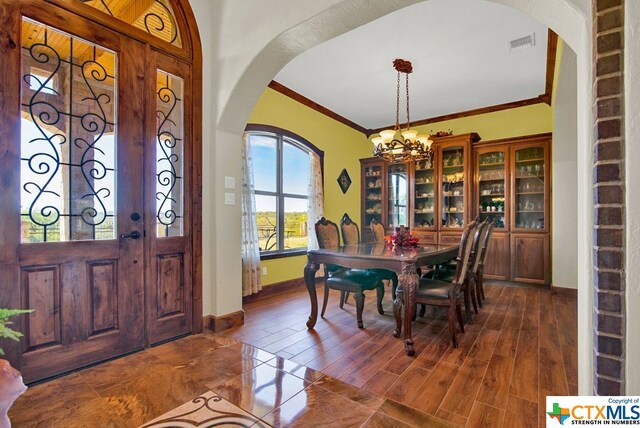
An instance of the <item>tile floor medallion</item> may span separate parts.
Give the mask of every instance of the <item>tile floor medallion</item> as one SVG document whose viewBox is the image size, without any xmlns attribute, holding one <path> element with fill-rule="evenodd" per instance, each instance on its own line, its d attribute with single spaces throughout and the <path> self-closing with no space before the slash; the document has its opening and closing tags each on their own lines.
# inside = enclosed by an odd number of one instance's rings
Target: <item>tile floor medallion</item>
<svg viewBox="0 0 640 428">
<path fill-rule="evenodd" d="M 139 428 L 165 428 L 172 427 L 181 428 L 222 426 L 247 427 L 269 427 L 253 416 L 223 399 L 223 398 L 211 392 L 207 392 L 187 403 L 163 415 L 144 425 Z"/>
</svg>

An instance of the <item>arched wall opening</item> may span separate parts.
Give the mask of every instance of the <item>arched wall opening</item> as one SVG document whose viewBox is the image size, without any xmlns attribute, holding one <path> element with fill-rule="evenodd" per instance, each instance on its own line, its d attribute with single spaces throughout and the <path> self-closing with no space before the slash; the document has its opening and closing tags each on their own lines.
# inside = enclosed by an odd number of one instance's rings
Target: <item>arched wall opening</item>
<svg viewBox="0 0 640 428">
<path fill-rule="evenodd" d="M 203 183 L 203 252 L 204 314 L 220 316 L 242 310 L 239 248 L 240 206 L 224 206 L 224 190 L 221 185 L 225 176 L 237 176 L 242 161 L 240 153 L 241 136 L 253 107 L 268 83 L 286 63 L 300 53 L 322 42 L 415 2 L 406 0 L 373 5 L 368 2 L 358 0 L 314 2 L 288 6 L 287 17 L 280 17 L 272 26 L 256 29 L 256 34 L 247 35 L 243 25 L 237 25 L 241 16 L 246 20 L 259 17 L 266 20 L 276 14 L 265 6 L 255 6 L 254 10 L 245 13 L 232 5 L 207 5 L 204 0 L 191 0 L 201 29 L 205 28 L 204 21 L 221 23 L 221 30 L 217 33 L 205 31 L 201 33 L 205 52 L 208 44 L 220 57 L 204 61 L 204 117 L 215 118 L 212 122 L 205 120 L 203 156 L 204 160 Z M 591 2 L 587 0 L 492 0 L 523 12 L 553 29 L 577 55 L 577 183 L 578 241 L 575 245 L 580 266 L 578 273 L 579 388 L 580 394 L 591 394 L 593 390 L 593 320 L 592 229 L 593 225 L 592 178 L 592 67 Z M 224 27 L 227 21 L 234 22 L 236 28 Z"/>
</svg>

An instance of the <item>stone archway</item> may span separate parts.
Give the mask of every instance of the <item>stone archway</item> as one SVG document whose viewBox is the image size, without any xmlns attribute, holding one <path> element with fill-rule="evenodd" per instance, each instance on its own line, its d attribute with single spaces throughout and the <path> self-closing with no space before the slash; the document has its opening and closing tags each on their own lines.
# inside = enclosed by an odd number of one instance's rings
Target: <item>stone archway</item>
<svg viewBox="0 0 640 428">
<path fill-rule="evenodd" d="M 604 393 L 623 393 L 624 339 L 622 335 L 624 302 L 623 292 L 596 294 L 592 285 L 617 284 L 624 286 L 624 259 L 621 255 L 624 244 L 623 219 L 624 187 L 621 183 L 622 130 L 619 109 L 613 121 L 598 121 L 598 132 L 615 132 L 607 135 L 607 143 L 617 143 L 618 152 L 614 144 L 596 146 L 595 160 L 593 157 L 593 123 L 598 119 L 592 115 L 592 41 L 596 44 L 596 36 L 592 37 L 591 6 L 590 0 L 491 0 L 514 8 L 533 17 L 551 28 L 562 37 L 578 55 L 578 213 L 578 259 L 588 267 L 579 271 L 579 345 L 579 389 L 581 394 Z M 235 219 L 214 202 L 221 199 L 214 189 L 206 189 L 206 182 L 220 182 L 225 174 L 231 175 L 238 170 L 241 161 L 239 143 L 244 126 L 255 103 L 267 84 L 286 63 L 300 53 L 322 42 L 398 9 L 413 4 L 416 0 L 399 0 L 373 5 L 363 0 L 327 1 L 313 5 L 321 10 L 309 10 L 309 4 L 289 5 L 288 11 L 291 21 L 285 19 L 269 28 L 259 30 L 261 40 L 269 40 L 264 44 L 258 43 L 239 54 L 231 45 L 229 53 L 236 54 L 235 73 L 222 73 L 212 89 L 219 103 L 218 109 L 209 113 L 218 120 L 209 128 L 216 145 L 205 145 L 205 160 L 222 167 L 217 172 L 204 172 L 204 218 L 219 218 L 211 227 L 217 240 L 204 243 L 204 258 L 214 261 L 204 272 L 204 283 L 219 284 L 205 291 L 205 312 L 221 316 L 241 309 L 240 287 L 231 285 L 240 283 L 238 263 L 225 255 L 235 243 L 233 236 L 238 228 L 239 209 L 233 210 Z M 617 305 L 619 311 L 616 315 L 618 330 L 598 334 L 606 326 L 593 320 L 594 294 L 598 297 L 597 304 Z M 595 12 L 612 5 L 621 13 L 622 0 L 594 0 L 593 10 L 596 35 L 600 32 L 600 25 L 606 25 L 605 35 L 617 31 L 622 35 L 622 25 L 596 19 Z M 595 222 L 614 221 L 613 227 L 621 231 L 620 240 L 604 245 L 605 233 L 600 233 L 591 216 L 595 209 Z M 594 344 L 596 352 L 607 351 L 611 357 L 605 363 L 617 362 L 617 379 L 611 365 L 594 368 Z M 611 51 L 617 51 L 621 62 L 620 46 L 613 42 L 600 49 L 601 38 L 597 38 L 599 58 Z M 617 272 L 618 283 L 613 282 L 598 269 L 603 268 Z M 618 74 L 618 107 L 622 98 L 622 76 Z M 613 81 L 603 78 L 595 82 L 599 85 L 616 85 Z M 237 16 L 226 9 L 218 11 L 223 15 Z M 616 181 L 606 185 L 608 190 L 600 189 L 602 183 Z M 613 259 L 617 264 L 604 266 Z M 265 14 L 267 10 L 251 12 Z M 217 75 L 214 64 L 211 71 Z M 608 205 L 599 207 L 606 200 Z M 224 271 L 216 266 L 225 266 Z"/>
</svg>

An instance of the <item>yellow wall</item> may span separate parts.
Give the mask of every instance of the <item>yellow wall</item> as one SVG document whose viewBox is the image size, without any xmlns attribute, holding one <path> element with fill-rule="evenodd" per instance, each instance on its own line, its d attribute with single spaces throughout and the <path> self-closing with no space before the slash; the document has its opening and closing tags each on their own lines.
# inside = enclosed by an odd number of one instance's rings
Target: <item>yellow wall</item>
<svg viewBox="0 0 640 428">
<path fill-rule="evenodd" d="M 249 121 L 253 124 L 265 124 L 285 129 L 306 139 L 324 152 L 324 216 L 337 223 L 346 211 L 354 220 L 360 223 L 360 168 L 359 159 L 370 156 L 372 145 L 368 143 L 363 134 L 291 99 L 274 90 L 267 88 L 255 106 Z M 263 261 L 262 266 L 267 268 L 268 274 L 262 277 L 262 284 L 266 285 L 301 277 L 307 256 L 300 256 Z M 348 170 L 352 183 L 347 193 L 343 194 L 336 179 L 344 167 Z"/>
<path fill-rule="evenodd" d="M 360 170 L 359 159 L 371 156 L 372 145 L 361 133 L 297 102 L 278 92 L 267 88 L 255 106 L 249 122 L 255 124 L 265 124 L 285 129 L 303 137 L 325 152 L 324 163 L 325 216 L 337 223 L 345 211 L 360 224 Z M 534 105 L 429 124 L 417 128 L 422 132 L 454 130 L 454 134 L 477 132 L 484 141 L 541 133 L 551 132 L 553 128 L 553 112 L 550 106 L 541 103 Z M 263 261 L 262 266 L 267 268 L 268 274 L 262 277 L 263 286 L 302 277 L 306 256 L 300 256 Z M 336 180 L 342 168 L 346 168 L 352 180 L 352 184 L 347 193 L 343 195 Z"/>
<path fill-rule="evenodd" d="M 453 130 L 454 134 L 463 134 L 473 132 L 478 133 L 483 141 L 493 140 L 541 133 L 552 132 L 553 126 L 553 112 L 551 106 L 543 103 L 478 115 L 424 125 L 416 128 L 422 132 Z"/>
</svg>

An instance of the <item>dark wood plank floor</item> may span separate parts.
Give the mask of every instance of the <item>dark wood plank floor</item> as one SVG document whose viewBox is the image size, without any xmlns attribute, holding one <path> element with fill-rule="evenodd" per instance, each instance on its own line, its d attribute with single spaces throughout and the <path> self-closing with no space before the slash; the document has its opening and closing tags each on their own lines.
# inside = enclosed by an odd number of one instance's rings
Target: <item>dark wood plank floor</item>
<svg viewBox="0 0 640 428">
<path fill-rule="evenodd" d="M 309 313 L 309 298 L 305 288 L 244 305 L 245 325 L 223 333 L 235 339 L 322 372 L 352 385 L 376 393 L 425 413 L 439 417 L 459 426 L 545 426 L 545 396 L 577 394 L 577 317 L 576 298 L 566 295 L 556 295 L 547 289 L 490 282 L 487 286 L 487 301 L 459 339 L 459 349 L 451 348 L 444 311 L 428 309 L 426 315 L 414 324 L 415 358 L 404 355 L 402 341 L 391 336 L 394 324 L 390 293 L 384 298 L 385 315 L 381 316 L 376 311 L 374 294 L 370 294 L 365 304 L 364 330 L 357 329 L 353 300 L 342 309 L 338 307 L 338 292 L 332 291 L 325 319 L 318 319 L 315 329 L 309 331 L 305 326 Z M 322 287 L 318 287 L 319 297 L 321 301 Z"/>
</svg>

